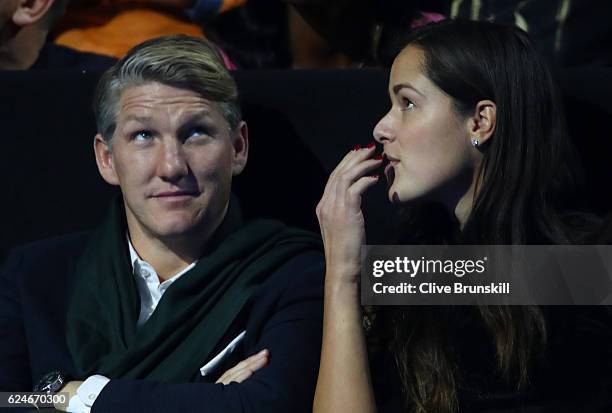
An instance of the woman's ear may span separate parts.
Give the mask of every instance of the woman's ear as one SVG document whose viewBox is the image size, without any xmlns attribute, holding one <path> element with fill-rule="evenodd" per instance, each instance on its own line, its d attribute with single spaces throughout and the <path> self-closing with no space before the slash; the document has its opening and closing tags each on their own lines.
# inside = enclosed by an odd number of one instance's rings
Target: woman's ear
<svg viewBox="0 0 612 413">
<path fill-rule="evenodd" d="M 477 103 L 475 109 L 474 113 L 468 120 L 468 131 L 471 143 L 475 147 L 482 145 L 489 140 L 492 136 L 496 126 L 496 104 L 490 100 L 482 100 Z"/>
<path fill-rule="evenodd" d="M 18 0 L 18 5 L 13 15 L 12 19 L 14 24 L 20 27 L 29 26 L 36 23 L 42 19 L 46 14 L 55 2 L 55 0 Z"/>
</svg>

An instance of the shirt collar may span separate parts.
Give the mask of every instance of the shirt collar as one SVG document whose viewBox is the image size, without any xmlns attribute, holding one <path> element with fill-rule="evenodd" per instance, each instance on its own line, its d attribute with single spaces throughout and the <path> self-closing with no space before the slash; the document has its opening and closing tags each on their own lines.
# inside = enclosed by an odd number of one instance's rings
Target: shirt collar
<svg viewBox="0 0 612 413">
<path fill-rule="evenodd" d="M 141 259 L 136 251 L 133 246 L 130 239 L 129 234 L 126 234 L 130 255 L 130 262 L 132 267 L 132 271 L 137 275 L 142 276 L 141 271 L 142 273 L 143 268 L 148 268 L 151 272 L 155 274 L 155 278 L 158 278 L 154 268 L 147 262 Z M 196 260 L 184 269 L 168 279 L 163 282 L 169 284 L 172 282 L 195 266 L 198 260 Z"/>
<path fill-rule="evenodd" d="M 129 235 L 127 235 L 127 239 L 129 248 L 130 256 L 130 262 L 132 266 L 132 269 L 134 269 L 136 265 L 139 261 L 142 261 L 138 255 L 131 242 Z"/>
</svg>

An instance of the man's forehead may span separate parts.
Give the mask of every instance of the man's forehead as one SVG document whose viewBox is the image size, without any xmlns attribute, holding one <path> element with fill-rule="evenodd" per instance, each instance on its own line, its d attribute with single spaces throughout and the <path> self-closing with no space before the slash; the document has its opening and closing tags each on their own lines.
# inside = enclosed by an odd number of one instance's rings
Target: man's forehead
<svg viewBox="0 0 612 413">
<path fill-rule="evenodd" d="M 174 87 L 155 82 L 151 82 L 140 85 L 128 87 L 121 94 L 119 101 L 119 112 L 124 114 L 131 112 L 147 111 L 168 110 L 180 109 L 184 111 L 194 111 L 207 113 L 215 112 L 217 108 L 215 103 L 204 98 L 194 91 Z"/>
</svg>

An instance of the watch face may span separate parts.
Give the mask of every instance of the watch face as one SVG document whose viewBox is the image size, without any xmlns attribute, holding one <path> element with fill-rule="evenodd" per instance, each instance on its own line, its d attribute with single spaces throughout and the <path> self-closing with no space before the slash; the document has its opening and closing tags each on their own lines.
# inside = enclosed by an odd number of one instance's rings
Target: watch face
<svg viewBox="0 0 612 413">
<path fill-rule="evenodd" d="M 61 389 L 65 381 L 65 376 L 60 372 L 56 371 L 47 374 L 41 378 L 37 385 L 34 387 L 34 391 L 36 392 L 55 393 Z"/>
</svg>

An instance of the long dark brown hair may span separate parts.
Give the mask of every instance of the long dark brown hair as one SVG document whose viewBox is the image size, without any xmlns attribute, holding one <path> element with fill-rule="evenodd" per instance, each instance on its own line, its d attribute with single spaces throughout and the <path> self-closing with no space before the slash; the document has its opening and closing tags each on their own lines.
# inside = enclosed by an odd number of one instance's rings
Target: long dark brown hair
<svg viewBox="0 0 612 413">
<path fill-rule="evenodd" d="M 566 132 L 560 96 L 547 65 L 532 46 L 526 33 L 519 29 L 486 22 L 449 20 L 413 31 L 405 43 L 420 49 L 424 52 L 423 70 L 428 77 L 453 100 L 456 113 L 461 116 L 471 114 L 478 101 L 489 99 L 497 104 L 497 120 L 494 134 L 481 149 L 483 156 L 472 211 L 462 231 L 458 230 L 456 220 L 440 209 L 412 207 L 404 231 L 403 243 L 468 243 L 489 245 L 559 243 L 575 243 L 578 239 L 570 229 L 561 210 L 573 207 L 569 201 L 575 198 L 580 181 L 573 150 Z M 409 410 L 417 413 L 432 412 L 455 412 L 458 408 L 458 388 L 460 381 L 448 333 L 449 309 L 442 307 L 400 307 L 379 314 L 391 335 L 391 347 L 398 367 Z M 547 336 L 545 318 L 537 306 L 480 306 L 474 309 L 489 336 L 497 358 L 499 376 L 519 389 L 528 384 L 532 361 L 545 349 Z"/>
</svg>

